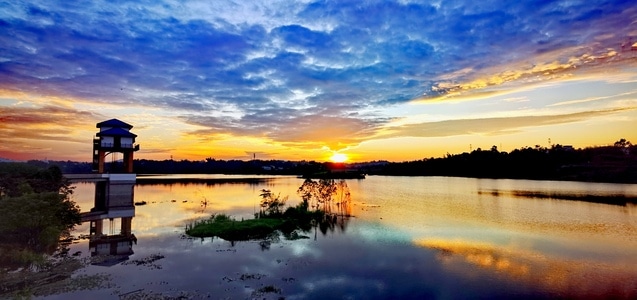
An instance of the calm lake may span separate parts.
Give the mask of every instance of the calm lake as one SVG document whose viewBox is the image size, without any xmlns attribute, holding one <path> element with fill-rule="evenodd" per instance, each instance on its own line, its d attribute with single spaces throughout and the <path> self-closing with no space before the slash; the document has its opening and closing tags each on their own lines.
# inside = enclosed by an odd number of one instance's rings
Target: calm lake
<svg viewBox="0 0 637 300">
<path fill-rule="evenodd" d="M 224 299 L 412 299 L 541 298 L 637 298 L 637 205 L 632 202 L 637 196 L 637 185 L 518 180 L 503 180 L 437 177 L 397 177 L 369 176 L 363 180 L 346 180 L 351 192 L 353 217 L 303 234 L 305 239 L 288 240 L 281 236 L 262 241 L 229 242 L 217 238 L 193 239 L 184 235 L 184 228 L 195 220 L 205 218 L 214 213 L 230 214 L 238 220 L 251 218 L 258 209 L 260 189 L 268 189 L 283 196 L 289 196 L 288 205 L 296 205 L 300 199 L 295 192 L 304 180 L 294 177 L 207 175 L 153 176 L 153 182 L 144 182 L 141 175 L 134 189 L 134 201 L 146 201 L 146 205 L 136 206 L 131 228 L 137 239 L 131 256 L 111 264 L 89 264 L 72 275 L 78 278 L 102 278 L 102 288 L 48 296 L 55 299 L 116 299 L 120 296 L 135 298 L 172 297 Z M 95 186 L 91 183 L 77 183 L 74 198 L 85 212 L 92 208 Z M 69 250 L 85 260 L 91 257 L 88 239 L 81 239 Z M 592 203 L 590 199 L 604 199 L 611 196 L 629 201 L 618 205 Z M 116 220 L 104 223 L 105 233 L 115 233 L 120 228 Z M 75 229 L 74 236 L 89 234 L 89 224 L 83 224 Z M 196 182 L 162 180 L 176 178 L 210 179 Z"/>
</svg>

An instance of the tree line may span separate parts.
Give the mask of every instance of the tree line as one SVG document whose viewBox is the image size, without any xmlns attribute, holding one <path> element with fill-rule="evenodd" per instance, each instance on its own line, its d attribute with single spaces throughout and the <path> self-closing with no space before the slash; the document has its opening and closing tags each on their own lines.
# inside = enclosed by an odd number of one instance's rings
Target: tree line
<svg viewBox="0 0 637 300">
<path fill-rule="evenodd" d="M 158 160 L 138 159 L 134 160 L 133 167 L 135 173 L 140 174 L 265 174 L 288 175 L 298 175 L 309 174 L 326 171 L 328 166 L 324 163 L 313 161 L 302 161 L 298 162 L 281 160 L 252 160 L 248 161 L 236 160 L 221 160 L 210 158 L 203 160 Z M 86 174 L 92 172 L 92 165 L 88 162 L 62 161 L 51 161 L 29 160 L 27 164 L 40 167 L 45 168 L 51 165 L 56 165 L 66 174 Z M 123 162 L 109 162 L 105 164 L 105 171 L 113 173 L 123 172 Z"/>
<path fill-rule="evenodd" d="M 139 159 L 134 161 L 134 171 L 139 174 L 245 174 L 302 175 L 327 173 L 336 168 L 343 168 L 370 175 L 415 176 L 453 176 L 487 178 L 542 179 L 637 183 L 637 147 L 625 139 L 620 139 L 610 146 L 592 147 L 581 149 L 556 144 L 549 147 L 524 147 L 508 152 L 500 151 L 496 145 L 487 150 L 479 148 L 469 152 L 402 162 L 377 161 L 364 163 L 344 164 L 310 161 L 258 160 L 243 161 L 239 160 L 221 160 L 210 158 L 203 160 L 155 160 Z M 39 161 L 29 161 L 29 164 L 44 167 L 51 165 L 58 165 L 64 173 L 91 173 L 91 163 L 64 161 L 43 162 Z M 116 172 L 120 169 L 121 162 L 107 163 L 107 171 Z"/>
<path fill-rule="evenodd" d="M 389 163 L 381 168 L 370 170 L 368 174 L 385 175 L 431 176 L 447 176 L 491 178 L 535 179 L 589 181 L 637 183 L 637 148 L 625 139 L 621 139 L 612 146 L 596 147 L 577 149 L 557 144 L 550 147 L 543 147 L 539 146 L 516 149 L 510 152 L 500 152 L 495 145 L 488 150 L 477 149 L 472 151 L 454 155 L 448 154 L 444 157 L 397 163 Z"/>
</svg>

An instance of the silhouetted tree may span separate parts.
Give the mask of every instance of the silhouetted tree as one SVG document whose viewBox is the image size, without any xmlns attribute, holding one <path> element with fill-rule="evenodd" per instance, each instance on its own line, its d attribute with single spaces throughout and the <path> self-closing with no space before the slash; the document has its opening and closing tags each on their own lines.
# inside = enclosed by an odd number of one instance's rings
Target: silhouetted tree
<svg viewBox="0 0 637 300">
<path fill-rule="evenodd" d="M 297 194 L 301 197 L 302 201 L 302 208 L 306 209 L 307 210 L 313 204 L 309 202 L 312 200 L 314 192 L 316 189 L 316 182 L 309 178 L 303 182 L 303 183 L 297 190 Z"/>
<path fill-rule="evenodd" d="M 619 147 L 624 148 L 632 146 L 631 142 L 626 140 L 627 139 L 622 138 L 621 139 L 615 142 L 614 145 L 615 147 Z"/>
<path fill-rule="evenodd" d="M 301 197 L 304 203 L 307 203 L 308 206 L 316 210 L 321 209 L 326 213 L 332 213 L 332 205 L 336 205 L 339 213 L 345 214 L 349 214 L 348 208 L 351 196 L 345 180 L 341 180 L 337 183 L 334 179 L 320 179 L 316 181 L 307 178 L 297 192 Z M 335 199 L 337 202 L 333 203 Z"/>
<path fill-rule="evenodd" d="M 261 209 L 260 213 L 260 217 L 274 216 L 278 216 L 282 214 L 282 208 L 284 207 L 288 197 L 281 198 L 280 194 L 274 195 L 270 190 L 266 189 L 262 189 L 260 196 L 262 199 L 260 203 Z"/>
<path fill-rule="evenodd" d="M 629 141 L 621 139 L 615 143 L 615 147 L 598 147 L 582 149 L 576 149 L 555 144 L 548 148 L 538 145 L 516 149 L 509 152 L 499 152 L 496 146 L 491 147 L 491 151 L 483 151 L 480 147 L 471 152 L 452 155 L 448 154 L 441 158 L 431 158 L 406 162 L 388 163 L 382 169 L 367 172 L 372 175 L 433 176 L 456 176 L 486 178 L 515 178 L 565 180 L 600 181 L 615 182 L 637 182 L 637 151 L 633 150 L 634 146 Z"/>
</svg>

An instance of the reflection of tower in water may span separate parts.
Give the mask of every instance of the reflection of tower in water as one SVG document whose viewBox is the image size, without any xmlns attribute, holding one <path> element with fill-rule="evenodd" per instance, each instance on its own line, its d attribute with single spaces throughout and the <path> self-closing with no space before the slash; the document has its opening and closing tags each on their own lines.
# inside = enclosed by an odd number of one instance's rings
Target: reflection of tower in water
<svg viewBox="0 0 637 300">
<path fill-rule="evenodd" d="M 133 126 L 116 119 L 112 119 L 97 124 L 96 128 L 100 129 L 93 141 L 93 170 L 94 174 L 86 180 L 95 181 L 95 190 L 94 207 L 88 212 L 82 213 L 82 222 L 90 222 L 89 247 L 92 256 L 101 255 L 118 255 L 120 259 L 125 259 L 133 253 L 132 246 L 137 240 L 132 231 L 132 220 L 135 214 L 134 197 L 134 187 L 137 175 L 133 173 L 133 153 L 139 149 L 139 145 L 134 144 L 136 135 L 129 131 Z M 122 167 L 115 165 L 116 153 L 123 153 Z M 107 171 L 106 158 L 110 153 L 112 157 L 111 170 Z M 107 218 L 109 222 L 108 232 L 104 232 L 104 222 Z M 108 261 L 100 264 L 111 265 Z M 119 224 L 119 233 L 115 228 Z"/>
</svg>

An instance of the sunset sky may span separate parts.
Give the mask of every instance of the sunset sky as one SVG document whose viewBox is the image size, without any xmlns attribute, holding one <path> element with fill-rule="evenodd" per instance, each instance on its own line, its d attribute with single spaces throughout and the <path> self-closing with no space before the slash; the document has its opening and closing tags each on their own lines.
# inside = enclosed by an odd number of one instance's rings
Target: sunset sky
<svg viewBox="0 0 637 300">
<path fill-rule="evenodd" d="M 90 161 L 95 124 L 115 117 L 132 125 L 141 148 L 135 158 L 154 159 L 244 159 L 327 160 L 335 153 L 346 155 L 350 161 L 413 160 L 495 146 L 504 151 L 527 146 L 561 144 L 578 148 L 611 144 L 622 137 L 637 143 L 637 5 L 632 1 L 500 1 L 238 1 L 0 1 L 0 158 Z"/>
</svg>

